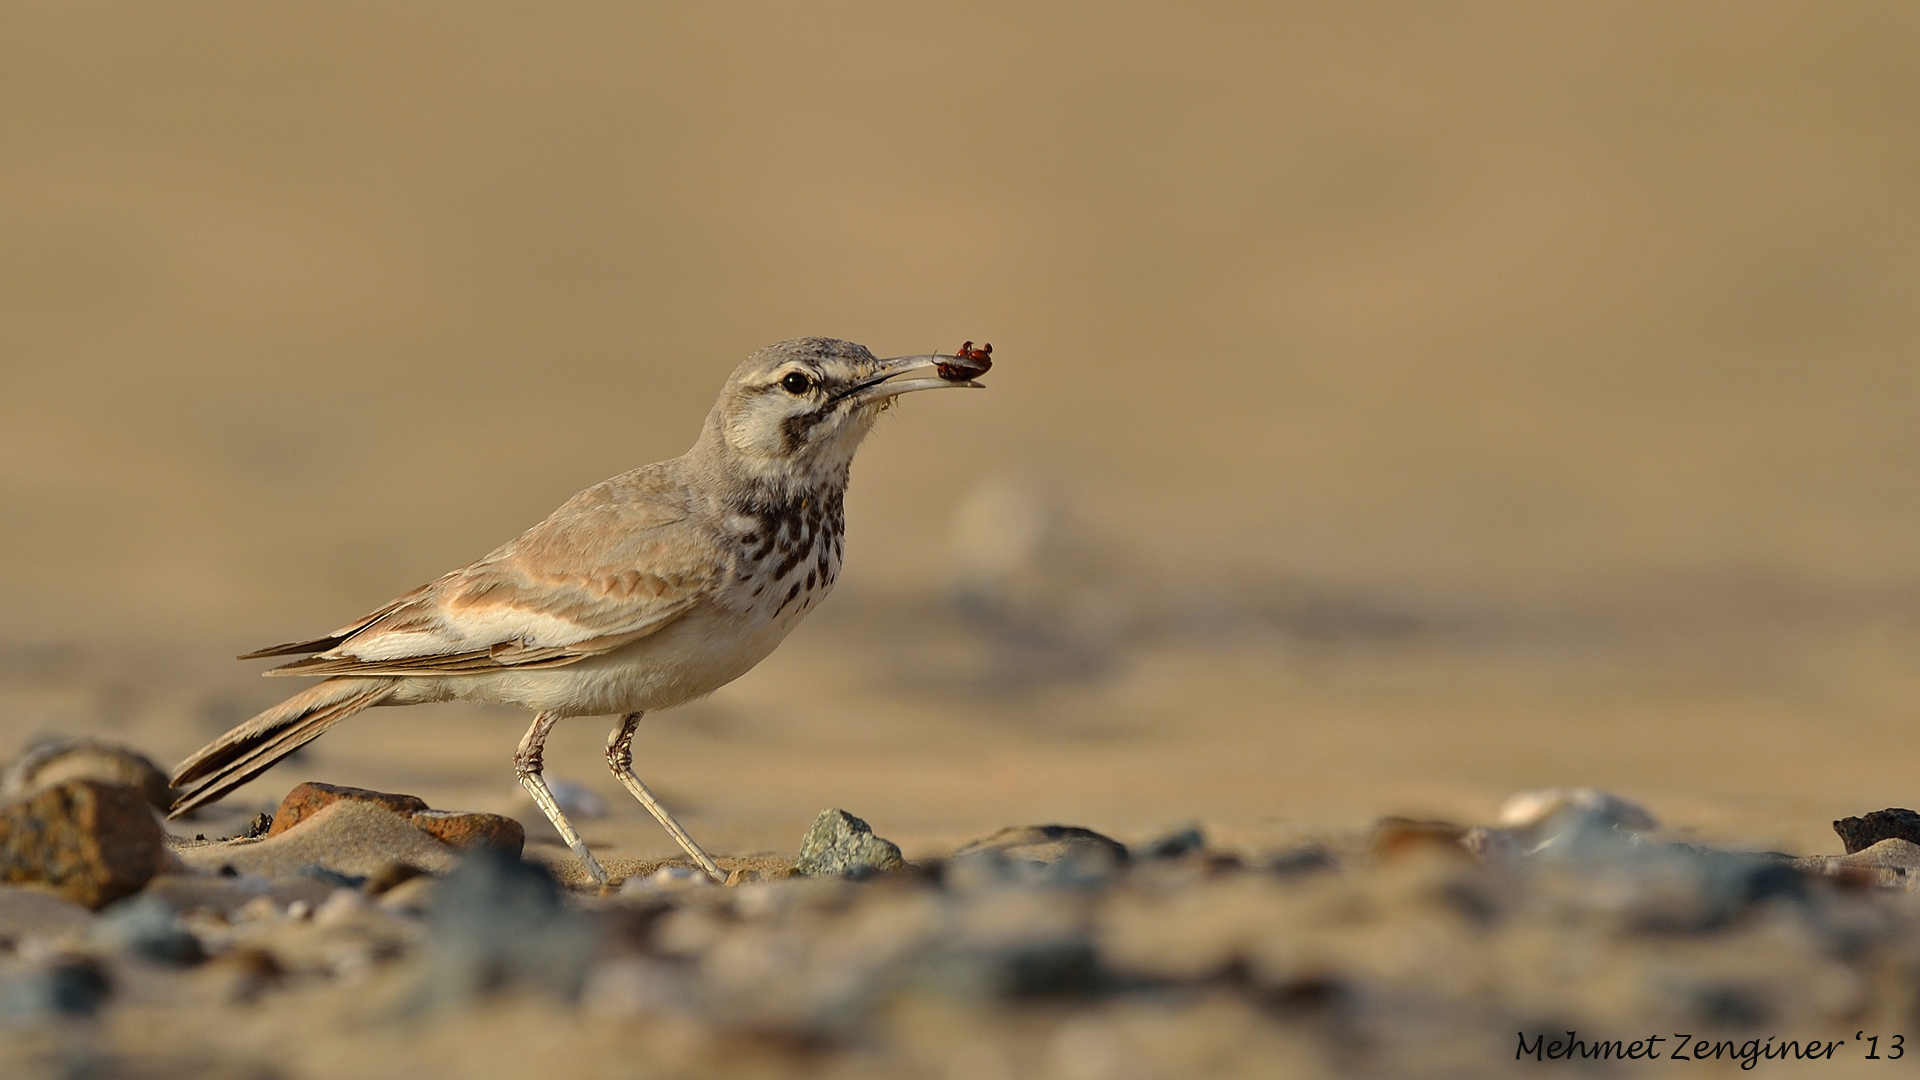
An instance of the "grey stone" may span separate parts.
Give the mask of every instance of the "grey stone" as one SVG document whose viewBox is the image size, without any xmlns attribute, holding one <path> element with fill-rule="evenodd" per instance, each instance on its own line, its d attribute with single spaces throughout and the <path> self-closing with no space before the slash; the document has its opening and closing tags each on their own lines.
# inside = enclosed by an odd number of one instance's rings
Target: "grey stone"
<svg viewBox="0 0 1920 1080">
<path fill-rule="evenodd" d="M 579 994 L 599 938 L 591 921 L 563 906 L 561 886 L 543 867 L 514 858 L 501 850 L 485 846 L 472 849 L 434 889 L 428 916 L 430 950 L 426 975 L 421 988 L 422 1004 L 443 1006 L 463 1002 L 512 986 L 530 986 L 570 999 Z"/>
<path fill-rule="evenodd" d="M 1083 827 L 1056 825 L 1037 825 L 1005 828 L 985 838 L 971 842 L 953 852 L 956 858 L 992 851 L 1010 860 L 1047 863 L 1090 856 L 1117 864 L 1127 862 L 1128 849 L 1120 842 Z"/>
<path fill-rule="evenodd" d="M 1076 887 L 1100 887 L 1109 881 L 1128 862 L 1128 851 L 1122 843 L 1082 827 L 1055 825 L 1009 827 L 985 838 L 971 842 L 956 851 L 943 869 L 943 880 L 954 887 L 964 889 L 1000 884 L 1045 885 Z"/>
<path fill-rule="evenodd" d="M 1657 828 L 1657 822 L 1649 812 L 1637 804 L 1620 796 L 1594 788 L 1553 788 L 1518 793 L 1508 798 L 1498 812 L 1498 825 L 1517 830 L 1532 828 L 1572 810 L 1585 820 L 1631 832 L 1648 832 Z"/>
<path fill-rule="evenodd" d="M 284 832 L 262 839 L 245 839 L 180 848 L 177 853 L 188 868 L 214 874 L 230 867 L 233 872 L 281 879 L 299 876 L 313 868 L 348 879 L 367 879 L 383 872 L 394 862 L 409 865 L 431 873 L 449 873 L 458 861 L 458 852 L 415 826 L 411 820 L 370 801 L 344 799 L 329 803 Z"/>
<path fill-rule="evenodd" d="M 0 939 L 16 942 L 32 939 L 57 940 L 83 934 L 96 918 L 87 908 L 40 889 L 20 886 L 0 886 Z"/>
<path fill-rule="evenodd" d="M 894 871 L 905 866 L 898 846 L 874 834 L 867 822 L 841 809 L 827 809 L 822 811 L 803 838 L 795 865 L 797 872 L 807 876 L 823 876 L 834 875 L 858 878 Z"/>
<path fill-rule="evenodd" d="M 190 967 L 204 960 L 207 956 L 192 933 L 180 927 L 174 906 L 159 897 L 144 894 L 121 901 L 105 910 L 92 928 L 90 936 L 95 945 L 113 952 L 160 964 Z"/>
<path fill-rule="evenodd" d="M 1152 859 L 1181 857 L 1192 853 L 1204 851 L 1206 846 L 1203 832 L 1197 827 L 1189 827 L 1163 836 L 1147 845 L 1141 852 L 1142 857 Z"/>
<path fill-rule="evenodd" d="M 1282 877 L 1299 877 L 1321 872 L 1337 870 L 1339 866 L 1338 858 L 1331 852 L 1318 844 L 1310 844 L 1277 853 L 1265 861 L 1265 870 Z"/>
<path fill-rule="evenodd" d="M 11 800 L 25 797 L 73 779 L 90 779 L 133 787 L 154 807 L 165 811 L 171 805 L 172 793 L 166 775 L 148 758 L 129 748 L 92 741 L 49 740 L 32 747 L 0 776 L 0 799 Z"/>
<path fill-rule="evenodd" d="M 0 1018 L 17 1023 L 92 1016 L 111 995 L 111 982 L 99 964 L 90 958 L 62 955 L 47 962 L 12 972 L 0 985 Z"/>
<path fill-rule="evenodd" d="M 159 869 L 166 851 L 164 834 L 144 796 L 136 788 L 84 778 L 71 779 L 0 807 L 0 882 L 38 885 L 94 910 L 140 889 Z"/>
</svg>

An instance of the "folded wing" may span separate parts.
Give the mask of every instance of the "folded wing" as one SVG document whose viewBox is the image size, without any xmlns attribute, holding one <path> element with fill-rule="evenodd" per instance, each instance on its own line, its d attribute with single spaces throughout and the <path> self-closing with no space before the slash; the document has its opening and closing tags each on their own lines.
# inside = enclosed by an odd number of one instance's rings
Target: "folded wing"
<svg viewBox="0 0 1920 1080">
<path fill-rule="evenodd" d="M 700 542 L 684 512 L 645 497 L 654 486 L 631 474 L 580 493 L 539 525 L 484 558 L 411 593 L 327 637 L 263 650 L 249 656 L 283 655 L 319 649 L 318 654 L 272 670 L 267 674 L 383 676 L 451 674 L 562 666 L 627 645 L 659 630 L 698 604 L 722 572 L 710 543 Z"/>
</svg>

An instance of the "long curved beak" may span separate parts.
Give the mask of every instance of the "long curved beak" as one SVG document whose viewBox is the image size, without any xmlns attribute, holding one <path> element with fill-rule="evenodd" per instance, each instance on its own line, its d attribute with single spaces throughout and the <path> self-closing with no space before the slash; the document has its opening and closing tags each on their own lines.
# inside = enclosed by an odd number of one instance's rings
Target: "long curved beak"
<svg viewBox="0 0 1920 1080">
<path fill-rule="evenodd" d="M 853 397 L 857 405 L 871 404 L 914 391 L 947 388 L 985 388 L 982 383 L 972 380 L 949 380 L 938 375 L 937 365 L 944 363 L 967 364 L 962 358 L 941 354 L 927 354 L 883 359 L 878 372 L 841 392 L 840 397 Z"/>
</svg>

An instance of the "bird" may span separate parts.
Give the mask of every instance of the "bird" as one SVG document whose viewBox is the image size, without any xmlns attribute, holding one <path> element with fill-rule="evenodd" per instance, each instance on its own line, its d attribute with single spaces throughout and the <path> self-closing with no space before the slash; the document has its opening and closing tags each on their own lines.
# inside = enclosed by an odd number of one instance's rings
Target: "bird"
<svg viewBox="0 0 1920 1080">
<path fill-rule="evenodd" d="M 584 489 L 515 540 L 321 637 L 258 649 L 238 659 L 304 656 L 264 673 L 270 676 L 316 676 L 323 680 L 246 720 L 183 760 L 172 772 L 174 818 L 217 800 L 341 721 L 370 707 L 460 700 L 519 706 L 535 715 L 513 758 L 516 776 L 597 885 L 610 883 L 606 871 L 565 816 L 543 776 L 543 744 L 559 719 L 617 715 L 605 749 L 609 769 L 707 875 L 720 882 L 727 877 L 634 773 L 631 742 L 642 715 L 703 697 L 747 672 L 768 655 L 832 589 L 843 560 L 844 498 L 854 454 L 880 415 L 904 394 L 930 389 L 979 388 L 984 354 L 876 357 L 866 347 L 839 339 L 804 336 L 755 351 L 729 375 L 692 448 L 679 457 L 644 466 Z"/>
</svg>

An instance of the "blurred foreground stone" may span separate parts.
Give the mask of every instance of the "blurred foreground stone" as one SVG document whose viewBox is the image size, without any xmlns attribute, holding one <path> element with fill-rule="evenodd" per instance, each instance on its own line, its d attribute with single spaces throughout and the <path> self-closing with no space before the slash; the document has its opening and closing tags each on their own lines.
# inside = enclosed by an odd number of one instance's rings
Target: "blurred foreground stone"
<svg viewBox="0 0 1920 1080">
<path fill-rule="evenodd" d="M 96 909 L 139 890 L 160 868 L 165 852 L 164 833 L 144 795 L 137 788 L 89 779 L 73 779 L 0 807 L 0 881 L 41 886 L 83 906 Z"/>
<path fill-rule="evenodd" d="M 421 989 L 425 1003 L 445 1006 L 522 984 L 570 999 L 578 994 L 597 940 L 589 921 L 563 904 L 561 887 L 546 870 L 495 848 L 483 847 L 472 850 L 436 889 L 428 917 L 430 947 L 427 970 Z"/>
<path fill-rule="evenodd" d="M 33 746 L 0 775 L 0 801 L 22 798 L 73 779 L 89 779 L 136 788 L 154 808 L 164 811 L 170 808 L 173 793 L 165 774 L 149 759 L 131 748 L 93 741 L 71 741 L 52 739 Z"/>
</svg>

